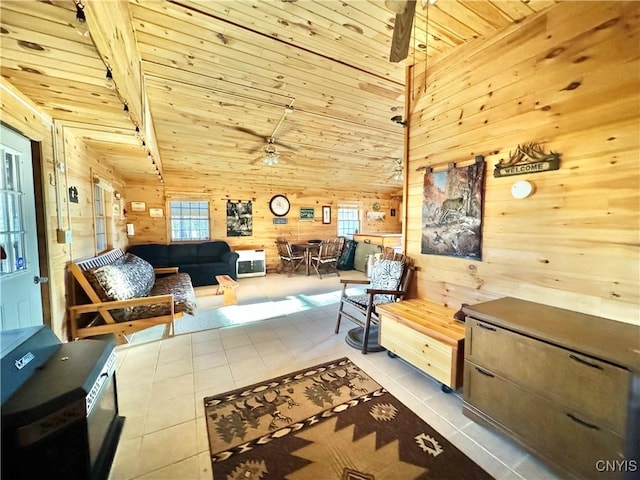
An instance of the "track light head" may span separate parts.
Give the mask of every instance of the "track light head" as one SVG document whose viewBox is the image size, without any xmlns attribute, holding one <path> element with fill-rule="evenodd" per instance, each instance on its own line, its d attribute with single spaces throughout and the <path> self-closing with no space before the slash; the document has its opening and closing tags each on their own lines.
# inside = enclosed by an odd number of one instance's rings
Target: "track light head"
<svg viewBox="0 0 640 480">
<path fill-rule="evenodd" d="M 400 115 L 397 115 L 390 118 L 393 123 L 401 125 L 404 128 L 406 128 L 407 124 L 408 123 L 404 120 L 402 118 Z"/>
</svg>

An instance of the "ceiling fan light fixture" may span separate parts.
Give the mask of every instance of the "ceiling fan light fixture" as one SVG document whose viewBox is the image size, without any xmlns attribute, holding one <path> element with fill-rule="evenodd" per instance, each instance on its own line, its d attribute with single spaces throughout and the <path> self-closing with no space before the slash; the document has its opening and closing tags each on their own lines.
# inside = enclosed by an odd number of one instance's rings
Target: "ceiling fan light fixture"
<svg viewBox="0 0 640 480">
<path fill-rule="evenodd" d="M 398 181 L 404 180 L 403 179 L 403 172 L 401 171 L 396 171 L 393 176 L 393 180 Z"/>
<path fill-rule="evenodd" d="M 277 165 L 278 163 L 277 157 L 274 155 L 267 155 L 263 160 L 266 165 L 271 166 Z"/>
</svg>

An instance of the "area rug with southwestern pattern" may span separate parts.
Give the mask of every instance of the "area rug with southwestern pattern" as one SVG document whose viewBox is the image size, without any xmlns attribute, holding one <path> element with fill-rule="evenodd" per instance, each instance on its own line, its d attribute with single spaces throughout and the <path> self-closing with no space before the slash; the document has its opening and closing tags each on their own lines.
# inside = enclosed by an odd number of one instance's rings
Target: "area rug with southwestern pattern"
<svg viewBox="0 0 640 480">
<path fill-rule="evenodd" d="M 214 480 L 303 479 L 307 480 L 426 479 L 488 479 L 493 478 L 373 380 L 360 368 L 345 357 L 229 392 L 204 399 L 205 409 Z"/>
</svg>

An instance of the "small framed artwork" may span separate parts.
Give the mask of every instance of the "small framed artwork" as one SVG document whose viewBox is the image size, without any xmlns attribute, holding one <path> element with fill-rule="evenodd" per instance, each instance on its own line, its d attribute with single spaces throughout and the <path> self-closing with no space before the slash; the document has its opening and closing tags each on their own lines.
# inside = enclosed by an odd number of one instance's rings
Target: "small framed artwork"
<svg viewBox="0 0 640 480">
<path fill-rule="evenodd" d="M 159 218 L 163 217 L 163 209 L 161 208 L 149 208 L 149 216 L 155 218 Z"/>
<path fill-rule="evenodd" d="M 302 207 L 300 209 L 300 219 L 303 220 L 313 220 L 314 218 L 314 208 L 310 208 Z"/>
<path fill-rule="evenodd" d="M 131 204 L 131 210 L 137 212 L 146 210 L 146 203 L 144 202 L 140 202 L 132 201 Z"/>
<path fill-rule="evenodd" d="M 330 224 L 331 222 L 331 207 L 329 206 L 323 206 L 322 209 L 322 223 L 325 224 Z"/>
</svg>

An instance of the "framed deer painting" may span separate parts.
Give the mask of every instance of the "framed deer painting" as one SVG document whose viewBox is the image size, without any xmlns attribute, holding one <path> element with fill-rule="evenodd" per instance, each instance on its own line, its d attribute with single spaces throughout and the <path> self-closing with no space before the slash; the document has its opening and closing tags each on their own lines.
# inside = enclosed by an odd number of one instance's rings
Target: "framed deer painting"
<svg viewBox="0 0 640 480">
<path fill-rule="evenodd" d="M 423 193 L 421 253 L 460 257 L 478 260 L 482 258 L 481 242 L 482 238 L 482 214 L 485 168 L 484 157 L 478 157 L 473 165 L 457 168 L 453 163 L 447 171 L 426 173 L 424 178 Z"/>
</svg>

